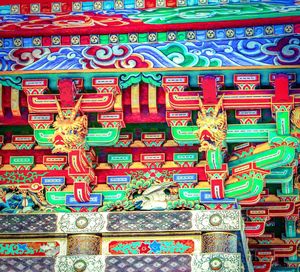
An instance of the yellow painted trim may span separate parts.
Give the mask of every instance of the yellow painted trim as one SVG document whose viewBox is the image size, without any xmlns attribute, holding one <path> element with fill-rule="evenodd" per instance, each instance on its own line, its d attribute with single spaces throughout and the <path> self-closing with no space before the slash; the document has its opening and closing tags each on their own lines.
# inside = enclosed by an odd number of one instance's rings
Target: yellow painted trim
<svg viewBox="0 0 300 272">
<path fill-rule="evenodd" d="M 140 113 L 140 95 L 139 91 L 140 87 L 139 84 L 133 84 L 131 87 L 131 109 L 132 113 Z"/>
<path fill-rule="evenodd" d="M 0 117 L 3 117 L 4 116 L 3 105 L 2 100 L 3 102 L 3 87 L 1 83 L 0 86 Z"/>
<path fill-rule="evenodd" d="M 157 113 L 157 91 L 156 86 L 152 85 L 153 84 L 148 84 L 148 100 L 149 112 L 152 113 Z"/>
<path fill-rule="evenodd" d="M 12 88 L 11 89 L 11 110 L 14 117 L 20 117 L 21 115 L 19 104 L 19 97 L 20 91 L 16 89 Z"/>
<path fill-rule="evenodd" d="M 123 111 L 122 97 L 122 93 L 119 94 L 115 96 L 114 110 L 117 111 Z"/>
<path fill-rule="evenodd" d="M 116 241 L 135 241 L 154 240 L 161 241 L 161 240 L 165 241 L 182 240 L 199 240 L 201 237 L 201 235 L 192 235 L 194 234 L 188 235 L 174 235 L 171 237 L 168 235 L 158 235 L 160 236 L 153 234 L 155 235 L 150 235 L 134 236 L 130 237 L 126 236 L 122 237 L 116 237 L 110 236 L 102 237 L 102 241 L 109 241 L 107 242 Z"/>
<path fill-rule="evenodd" d="M 16 71 L 0 71 L 0 75 L 28 74 L 52 74 L 71 73 L 69 74 L 76 73 L 107 73 L 114 72 L 112 73 L 121 72 L 132 72 L 130 73 L 137 72 L 135 73 L 144 72 L 150 72 L 173 71 L 183 71 L 187 72 L 192 71 L 198 71 L 221 70 L 254 70 L 277 69 L 299 69 L 300 65 L 284 65 L 280 66 L 270 65 L 263 66 L 245 66 L 223 67 L 188 67 L 166 68 L 135 68 L 127 69 L 123 68 L 103 69 L 89 69 L 83 70 L 79 69 L 69 70 L 60 70 L 28 71 L 24 71 L 20 70 Z"/>
<path fill-rule="evenodd" d="M 52 238 L 46 237 L 48 238 L 34 237 L 27 237 L 23 236 L 25 237 L 21 237 L 14 239 L 13 238 L 5 239 L 1 238 L 0 241 L 0 243 L 6 242 L 8 243 L 25 242 L 55 242 L 53 241 L 64 242 L 68 240 L 65 238 Z M 21 239 L 23 240 L 20 240 Z"/>
<path fill-rule="evenodd" d="M 166 90 L 165 88 L 165 103 L 166 109 L 167 111 L 174 110 L 171 105 L 170 103 L 169 94 Z"/>
</svg>

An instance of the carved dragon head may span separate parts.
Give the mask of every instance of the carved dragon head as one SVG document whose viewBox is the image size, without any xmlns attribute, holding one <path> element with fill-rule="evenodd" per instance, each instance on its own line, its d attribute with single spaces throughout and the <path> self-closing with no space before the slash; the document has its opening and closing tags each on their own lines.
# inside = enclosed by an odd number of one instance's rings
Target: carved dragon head
<svg viewBox="0 0 300 272">
<path fill-rule="evenodd" d="M 206 110 L 203 104 L 201 99 L 199 97 L 199 104 L 200 110 L 198 113 L 198 117 L 196 123 L 198 127 L 196 134 L 200 142 L 200 146 L 199 151 L 215 150 L 219 147 L 222 147 L 222 141 L 226 138 L 227 126 L 227 117 L 225 111 L 218 112 L 222 110 L 223 96 L 213 110 Z"/>
<path fill-rule="evenodd" d="M 56 117 L 56 121 L 52 124 L 55 130 L 54 136 L 50 139 L 54 146 L 52 153 L 65 152 L 69 152 L 76 149 L 84 148 L 85 142 L 85 138 L 87 134 L 88 130 L 88 120 L 86 115 L 76 116 L 80 107 L 82 95 L 72 110 L 70 116 L 65 117 L 63 113 L 60 104 L 56 98 L 56 103 L 58 114 Z"/>
<path fill-rule="evenodd" d="M 294 126 L 299 129 L 300 129 L 300 107 L 296 107 L 292 112 L 291 117 L 291 121 Z"/>
</svg>

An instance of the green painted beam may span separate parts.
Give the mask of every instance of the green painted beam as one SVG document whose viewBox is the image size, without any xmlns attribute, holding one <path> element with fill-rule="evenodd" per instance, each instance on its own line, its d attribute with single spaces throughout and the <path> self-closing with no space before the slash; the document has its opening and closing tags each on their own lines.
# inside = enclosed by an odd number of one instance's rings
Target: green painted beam
<svg viewBox="0 0 300 272">
<path fill-rule="evenodd" d="M 270 174 L 266 175 L 265 180 L 267 184 L 281 184 L 290 182 L 290 181 L 293 177 L 294 174 L 293 171 L 292 167 L 288 167 L 281 167 L 273 169 L 272 169 Z"/>
<path fill-rule="evenodd" d="M 252 124 L 247 125 L 241 124 L 232 124 L 228 126 L 226 138 L 226 143 L 232 143 L 255 142 L 264 142 L 268 141 L 268 136 L 270 131 L 276 131 L 276 124 L 256 124 L 252 125 Z M 197 138 L 196 133 L 199 127 L 195 126 L 179 126 L 177 127 L 172 127 L 171 129 L 172 135 L 175 141 L 181 144 L 188 143 L 199 144 L 199 140 Z"/>
<path fill-rule="evenodd" d="M 111 146 L 117 143 L 119 139 L 120 131 L 118 128 L 90 128 L 86 137 L 86 143 L 90 146 Z M 42 129 L 40 130 L 34 130 L 34 136 L 36 140 L 40 146 L 44 146 L 53 147 L 52 143 L 49 140 L 50 137 L 52 137 L 55 131 L 54 129 Z"/>
<path fill-rule="evenodd" d="M 284 166 L 292 162 L 295 157 L 295 148 L 288 146 L 280 146 L 275 148 L 264 151 L 250 156 L 229 162 L 228 165 L 230 170 L 234 167 L 248 163 L 253 162 L 255 162 L 257 167 L 266 170 L 270 170 L 279 167 Z"/>
<path fill-rule="evenodd" d="M 52 205 L 65 206 L 66 204 L 66 195 L 71 194 L 73 194 L 73 192 L 63 191 L 50 191 L 46 192 L 46 199 L 48 203 Z M 103 198 L 103 203 L 109 202 L 112 201 L 114 202 L 118 200 L 122 200 L 125 199 L 126 193 L 127 192 L 120 190 L 115 190 L 117 191 L 110 190 L 112 191 L 95 191 L 92 193 L 99 193 L 103 195 L 104 199 Z"/>
</svg>

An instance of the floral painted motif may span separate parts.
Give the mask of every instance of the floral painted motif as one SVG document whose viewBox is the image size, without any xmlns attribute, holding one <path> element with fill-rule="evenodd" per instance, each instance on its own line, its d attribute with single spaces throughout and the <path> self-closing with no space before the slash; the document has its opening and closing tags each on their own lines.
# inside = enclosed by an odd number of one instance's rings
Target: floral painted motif
<svg viewBox="0 0 300 272">
<path fill-rule="evenodd" d="M 58 255 L 60 251 L 60 246 L 58 242 L 28 242 L 24 243 L 18 242 L 20 243 L 8 242 L 3 242 L 1 243 L 0 244 L 0 257 L 23 256 L 21 257 L 29 256 L 50 257 L 52 257 Z"/>
<path fill-rule="evenodd" d="M 150 245 L 150 250 L 151 248 L 152 252 L 156 253 L 160 253 L 161 247 L 161 243 L 157 242 L 158 241 L 153 241 Z"/>
<path fill-rule="evenodd" d="M 168 241 L 162 240 L 146 240 L 144 241 L 113 241 L 109 243 L 109 253 L 113 255 L 134 254 L 190 254 L 194 252 L 194 240 L 172 240 Z"/>
<path fill-rule="evenodd" d="M 138 248 L 140 253 L 143 254 L 147 254 L 150 250 L 150 248 L 148 244 L 142 243 L 141 244 Z"/>
<path fill-rule="evenodd" d="M 49 173 L 48 172 L 38 173 L 39 172 L 29 171 L 6 171 L 5 173 L 0 175 L 0 184 L 15 184 L 32 183 L 40 177 L 42 177 Z"/>
<path fill-rule="evenodd" d="M 166 170 L 162 169 L 159 171 L 156 169 L 150 169 L 146 171 L 141 170 L 135 171 L 130 171 L 125 174 L 132 176 L 130 177 L 133 179 L 139 180 L 142 179 L 153 179 L 160 182 L 164 181 L 164 179 L 169 179 L 173 178 L 173 175 L 176 174 L 180 173 L 180 170 Z"/>
</svg>

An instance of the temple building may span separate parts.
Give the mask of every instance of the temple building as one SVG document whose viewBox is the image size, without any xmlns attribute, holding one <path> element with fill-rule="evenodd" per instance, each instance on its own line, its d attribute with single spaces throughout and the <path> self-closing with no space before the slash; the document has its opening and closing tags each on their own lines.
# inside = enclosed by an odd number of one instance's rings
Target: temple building
<svg viewBox="0 0 300 272">
<path fill-rule="evenodd" d="M 0 271 L 13 272 L 300 272 L 300 172 L 298 168 L 300 145 L 300 0 L 72 0 L 6 0 L 0 2 Z"/>
</svg>

